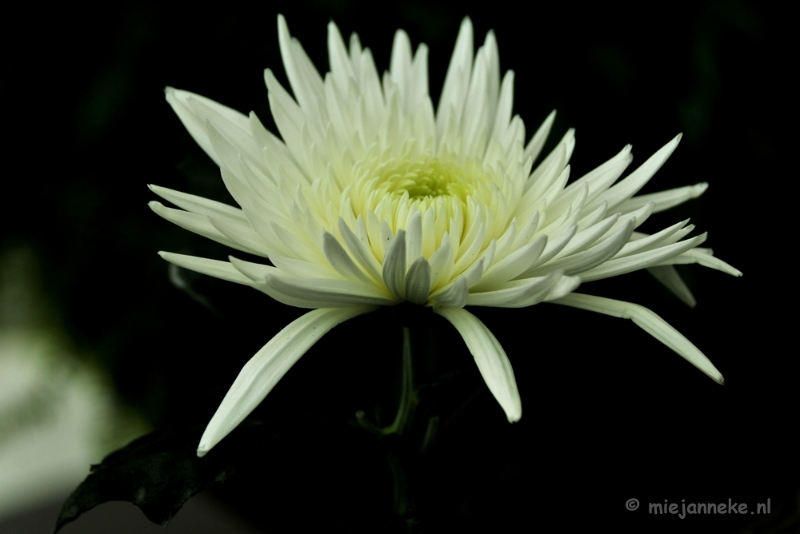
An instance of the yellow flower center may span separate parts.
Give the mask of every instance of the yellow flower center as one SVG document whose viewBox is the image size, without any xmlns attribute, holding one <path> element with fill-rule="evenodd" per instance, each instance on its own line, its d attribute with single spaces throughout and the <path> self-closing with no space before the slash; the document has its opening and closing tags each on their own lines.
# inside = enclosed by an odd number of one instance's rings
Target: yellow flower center
<svg viewBox="0 0 800 534">
<path fill-rule="evenodd" d="M 444 162 L 436 158 L 428 159 L 394 159 L 376 170 L 377 179 L 375 186 L 388 192 L 401 195 L 406 191 L 410 199 L 421 199 L 427 197 L 451 196 L 465 202 L 468 195 L 474 191 L 475 179 L 458 166 Z"/>
</svg>

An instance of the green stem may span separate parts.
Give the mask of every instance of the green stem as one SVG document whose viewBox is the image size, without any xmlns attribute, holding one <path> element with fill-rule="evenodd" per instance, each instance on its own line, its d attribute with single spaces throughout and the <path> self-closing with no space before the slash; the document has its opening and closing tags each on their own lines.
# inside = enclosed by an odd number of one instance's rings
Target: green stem
<svg viewBox="0 0 800 534">
<path fill-rule="evenodd" d="M 403 435 L 407 429 L 410 422 L 415 407 L 418 401 L 414 387 L 413 372 L 413 362 L 411 346 L 411 335 L 408 327 L 403 327 L 402 369 L 401 370 L 401 389 L 397 412 L 393 423 L 383 430 L 384 435 L 393 434 Z"/>
</svg>

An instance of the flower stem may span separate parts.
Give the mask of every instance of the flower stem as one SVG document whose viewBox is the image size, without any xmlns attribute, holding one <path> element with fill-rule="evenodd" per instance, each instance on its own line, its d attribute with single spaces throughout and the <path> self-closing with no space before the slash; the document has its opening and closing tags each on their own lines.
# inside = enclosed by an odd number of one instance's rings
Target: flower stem
<svg viewBox="0 0 800 534">
<path fill-rule="evenodd" d="M 383 430 L 383 435 L 394 434 L 403 435 L 411 421 L 413 411 L 417 404 L 418 400 L 414 387 L 413 372 L 413 357 L 411 347 L 411 336 L 409 328 L 404 326 L 403 331 L 402 363 L 401 376 L 401 386 L 400 397 L 394 422 Z"/>
</svg>

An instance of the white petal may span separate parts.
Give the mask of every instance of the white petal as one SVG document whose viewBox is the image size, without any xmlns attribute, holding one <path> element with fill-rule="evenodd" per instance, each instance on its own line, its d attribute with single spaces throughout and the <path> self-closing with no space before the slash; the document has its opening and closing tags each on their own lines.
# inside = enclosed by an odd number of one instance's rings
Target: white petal
<svg viewBox="0 0 800 534">
<path fill-rule="evenodd" d="M 616 213 L 598 223 L 586 228 L 575 235 L 564 249 L 554 257 L 558 258 L 582 251 L 592 245 L 609 231 L 618 221 L 620 214 Z"/>
<path fill-rule="evenodd" d="M 475 262 L 482 248 L 484 237 L 486 232 L 484 223 L 475 223 L 472 227 L 475 231 L 470 233 L 464 238 L 458 252 L 454 270 L 457 273 L 461 272 L 466 269 Z M 463 246 L 468 243 L 468 246 Z"/>
<path fill-rule="evenodd" d="M 346 91 L 349 83 L 349 79 L 355 78 L 355 74 L 353 70 L 353 65 L 345 47 L 342 37 L 338 28 L 335 23 L 331 21 L 328 25 L 328 53 L 330 70 L 340 91 Z"/>
<path fill-rule="evenodd" d="M 264 290 L 273 290 L 289 297 L 317 303 L 316 307 L 339 307 L 361 305 L 376 305 L 390 306 L 396 304 L 384 291 L 377 287 L 347 280 L 338 280 L 326 278 L 299 278 L 290 276 L 278 271 L 273 271 L 263 282 Z M 254 285 L 254 287 L 260 288 L 262 286 Z"/>
<path fill-rule="evenodd" d="M 298 165 L 289 149 L 282 140 L 267 130 L 255 114 L 251 111 L 250 118 L 250 124 L 254 139 L 262 148 L 262 163 L 270 170 L 270 174 L 276 178 L 287 179 L 295 183 L 311 183 L 310 179 Z"/>
<path fill-rule="evenodd" d="M 475 359 L 477 366 L 489 389 L 505 412 L 509 422 L 517 422 L 521 416 L 521 402 L 512 367 L 502 347 L 488 328 L 476 317 L 466 310 L 461 308 L 435 308 L 434 312 L 446 318 L 456 329 L 464 340 L 466 345 Z"/>
<path fill-rule="evenodd" d="M 615 156 L 575 181 L 566 188 L 564 192 L 566 194 L 573 189 L 581 186 L 586 183 L 589 187 L 588 201 L 592 201 L 599 195 L 605 191 L 620 177 L 632 160 L 631 149 L 631 145 L 627 145 Z M 647 202 L 640 204 L 643 206 Z M 595 209 L 593 205 L 591 209 Z"/>
<path fill-rule="evenodd" d="M 387 247 L 383 262 L 383 280 L 389 290 L 397 299 L 402 300 L 405 298 L 406 253 L 406 237 L 405 230 L 400 230 L 392 239 Z"/>
<path fill-rule="evenodd" d="M 201 215 L 211 216 L 223 219 L 227 219 L 239 224 L 248 224 L 245 216 L 241 209 L 225 204 L 197 196 L 150 184 L 148 187 L 156 194 L 175 205 L 187 211 Z"/>
<path fill-rule="evenodd" d="M 437 112 L 437 132 L 439 140 L 445 140 L 445 132 L 449 121 L 452 121 L 457 128 L 460 123 L 463 106 L 471 73 L 473 58 L 473 32 L 470 18 L 465 18 L 461 24 L 454 50 L 445 79 Z"/>
<path fill-rule="evenodd" d="M 209 423 L 199 443 L 197 452 L 198 456 L 203 456 L 248 416 L 261 402 L 285 374 L 314 343 L 335 326 L 347 320 L 375 309 L 371 307 L 354 307 L 339 309 L 322 309 L 311 311 L 289 324 L 247 362 L 236 379 Z"/>
<path fill-rule="evenodd" d="M 648 272 L 652 275 L 683 302 L 693 309 L 696 305 L 696 300 L 691 291 L 682 279 L 674 266 L 669 265 L 647 268 Z"/>
<path fill-rule="evenodd" d="M 270 254 L 269 259 L 277 268 L 285 274 L 295 276 L 299 278 L 323 278 L 338 279 L 337 273 L 328 266 L 301 260 L 276 254 Z"/>
<path fill-rule="evenodd" d="M 488 50 L 485 45 L 477 53 L 465 102 L 465 110 L 469 110 L 462 116 L 461 133 L 463 144 L 463 156 L 479 159 L 483 158 L 485 151 L 487 139 L 492 125 L 495 102 L 488 97 L 492 66 L 487 55 Z M 494 42 L 490 34 L 486 39 Z"/>
<path fill-rule="evenodd" d="M 520 248 L 486 270 L 478 283 L 472 289 L 476 291 L 483 291 L 492 289 L 495 284 L 512 280 L 525 271 L 539 259 L 546 246 L 547 240 L 547 235 L 542 235 L 532 243 Z"/>
<path fill-rule="evenodd" d="M 410 40 L 406 32 L 402 30 L 398 30 L 395 34 L 391 52 L 390 69 L 391 77 L 398 87 L 403 108 L 406 113 L 410 113 L 412 111 L 408 101 L 409 86 L 411 82 L 411 72 L 412 56 Z"/>
<path fill-rule="evenodd" d="M 365 284 L 372 284 L 368 278 L 358 267 L 335 237 L 326 231 L 323 236 L 323 251 L 328 261 L 335 270 L 345 279 L 355 281 L 359 281 Z"/>
<path fill-rule="evenodd" d="M 250 262 L 239 259 L 233 256 L 228 256 L 230 264 L 238 271 L 252 281 L 259 282 L 263 281 L 270 273 L 274 272 L 275 267 L 267 265 Z"/>
<path fill-rule="evenodd" d="M 406 104 L 411 113 L 422 112 L 426 122 L 430 120 L 429 125 L 424 129 L 431 136 L 435 136 L 435 121 L 432 103 L 429 96 L 428 71 L 428 47 L 424 44 L 420 44 L 417 49 L 411 66 L 410 77 L 408 81 L 406 97 Z M 430 106 L 430 110 L 419 110 L 421 106 Z"/>
<path fill-rule="evenodd" d="M 148 205 L 155 213 L 180 227 L 208 238 L 235 249 L 257 255 L 262 254 L 259 251 L 245 247 L 224 235 L 212 225 L 207 216 L 165 207 L 160 203 L 156 201 L 151 201 Z"/>
<path fill-rule="evenodd" d="M 550 155 L 537 167 L 528 179 L 525 185 L 525 195 L 522 202 L 529 203 L 538 201 L 543 193 L 560 177 L 566 165 L 567 159 L 567 146 L 562 142 L 554 148 Z"/>
<path fill-rule="evenodd" d="M 582 279 L 578 276 L 562 276 L 553 288 L 548 293 L 544 300 L 547 301 L 553 301 L 562 298 L 576 289 L 580 286 Z"/>
<path fill-rule="evenodd" d="M 432 271 L 432 285 L 435 289 L 439 287 L 450 279 L 454 266 L 454 256 L 449 237 L 449 232 L 445 232 L 442 238 L 442 244 L 430 257 L 429 261 Z"/>
<path fill-rule="evenodd" d="M 624 213 L 632 211 L 650 202 L 655 202 L 654 213 L 661 212 L 676 206 L 688 200 L 697 198 L 703 194 L 708 188 L 708 183 L 703 182 L 692 186 L 687 186 L 631 198 L 620 205 L 618 209 Z"/>
<path fill-rule="evenodd" d="M 509 128 L 512 114 L 513 94 L 514 72 L 510 70 L 505 73 L 499 93 L 500 94 L 495 117 L 495 120 L 491 137 L 496 138 L 502 137 Z M 490 160 L 486 162 L 492 164 Z M 523 159 L 527 160 L 527 156 Z"/>
<path fill-rule="evenodd" d="M 408 222 L 405 226 L 406 232 L 406 258 L 407 268 L 410 268 L 411 264 L 417 260 L 422 254 L 423 239 L 422 234 L 422 226 L 421 215 L 419 211 L 415 211 L 410 217 Z"/>
<path fill-rule="evenodd" d="M 358 261 L 360 266 L 377 282 L 382 281 L 381 268 L 371 251 L 368 237 L 365 235 L 362 237 L 357 236 L 347 225 L 342 218 L 339 218 L 338 226 L 341 235 L 350 253 Z M 357 224 L 363 225 L 363 219 L 358 219 Z M 366 227 L 364 231 L 366 234 Z"/>
<path fill-rule="evenodd" d="M 221 279 L 245 285 L 251 285 L 251 279 L 244 275 L 229 263 L 215 260 L 161 251 L 159 254 L 165 260 L 176 265 L 199 273 L 204 274 Z"/>
<path fill-rule="evenodd" d="M 226 115 L 232 120 L 239 120 L 238 115 L 245 119 L 245 116 L 238 113 L 238 112 L 199 95 L 185 91 L 175 89 L 171 87 L 167 87 L 165 91 L 167 100 L 192 137 L 218 166 L 220 161 L 209 141 L 206 131 L 205 122 L 205 117 L 198 117 L 189 105 L 188 100 L 192 98 L 197 99 L 212 107 L 216 107 L 219 112 Z"/>
<path fill-rule="evenodd" d="M 693 225 L 686 226 L 690 219 L 686 219 L 652 235 L 637 233 L 632 234 L 632 240 L 625 244 L 616 257 L 621 257 L 664 246 L 677 242 L 694 229 Z"/>
<path fill-rule="evenodd" d="M 467 280 L 465 276 L 460 276 L 454 281 L 433 293 L 430 297 L 431 302 L 436 306 L 441 306 L 451 308 L 461 308 L 465 306 L 469 297 Z"/>
<path fill-rule="evenodd" d="M 272 249 L 269 245 L 249 224 L 245 225 L 235 223 L 225 219 L 219 219 L 209 216 L 208 219 L 212 226 L 224 235 L 239 245 L 239 250 L 252 250 L 258 255 L 266 258 Z"/>
<path fill-rule="evenodd" d="M 477 293 L 470 292 L 466 305 L 479 306 L 514 308 L 526 307 L 543 301 L 549 292 L 563 275 L 562 270 L 545 276 L 497 284 L 498 289 Z"/>
<path fill-rule="evenodd" d="M 521 274 L 518 278 L 525 278 L 530 276 L 554 257 L 565 247 L 574 236 L 577 230 L 577 226 L 571 226 L 567 231 L 559 235 L 555 238 L 549 239 L 544 251 L 542 254 L 532 267 Z"/>
<path fill-rule="evenodd" d="M 530 175 L 525 185 L 525 191 L 529 190 L 532 186 L 538 182 L 542 175 L 546 172 L 553 173 L 557 176 L 562 172 L 563 168 L 569 161 L 575 146 L 575 133 L 574 129 L 569 129 L 562 138 L 554 149 L 545 158 Z"/>
<path fill-rule="evenodd" d="M 686 264 L 698 263 L 703 266 L 724 272 L 733 276 L 740 277 L 743 273 L 725 262 L 715 257 L 710 254 L 699 249 L 693 249 L 663 261 L 659 265 Z"/>
<path fill-rule="evenodd" d="M 278 21 L 280 50 L 287 76 L 294 94 L 302 109 L 308 114 L 315 111 L 315 103 L 320 101 L 323 93 L 323 80 L 298 41 L 290 36 L 288 26 L 283 16 L 279 14 Z"/>
<path fill-rule="evenodd" d="M 653 312 L 639 305 L 627 302 L 581 294 L 572 293 L 560 299 L 553 302 L 625 319 L 630 319 L 641 328 L 677 353 L 720 384 L 724 383 L 722 375 L 707 358 L 692 343 Z"/>
<path fill-rule="evenodd" d="M 524 156 L 525 161 L 531 160 L 535 161 L 542 149 L 552 127 L 557 112 L 554 110 L 547 116 L 545 120 L 537 130 L 532 137 L 525 149 Z"/>
<path fill-rule="evenodd" d="M 650 179 L 660 168 L 673 152 L 681 139 L 680 134 L 672 140 L 654 154 L 639 167 L 624 179 L 600 195 L 591 203 L 587 207 L 587 209 L 592 209 L 603 202 L 608 202 L 608 209 L 613 210 L 636 194 Z"/>
<path fill-rule="evenodd" d="M 406 300 L 415 304 L 425 304 L 431 289 L 432 273 L 430 265 L 425 258 L 420 257 L 410 267 L 406 275 L 406 285 L 405 290 L 406 296 Z"/>
<path fill-rule="evenodd" d="M 617 253 L 627 241 L 632 233 L 634 224 L 633 220 L 629 220 L 624 228 L 620 230 L 606 240 L 599 243 L 588 249 L 581 252 L 552 261 L 534 270 L 532 276 L 542 275 L 546 271 L 558 269 L 563 270 L 568 274 L 574 274 L 581 273 L 603 263 Z"/>
<path fill-rule="evenodd" d="M 478 260 L 474 262 L 471 266 L 464 271 L 463 275 L 466 279 L 469 288 L 471 288 L 478 283 L 488 267 L 492 263 L 496 246 L 496 241 L 492 240 L 489 245 Z"/>
<path fill-rule="evenodd" d="M 596 224 L 606 217 L 607 209 L 607 203 L 604 202 L 592 211 L 581 209 L 581 217 L 578 223 L 578 230 L 581 231 Z"/>
<path fill-rule="evenodd" d="M 707 237 L 705 233 L 690 239 L 663 247 L 619 258 L 615 258 L 593 268 L 580 273 L 581 279 L 586 282 L 616 276 L 637 270 L 657 265 L 668 258 L 676 256 L 703 243 Z"/>
<path fill-rule="evenodd" d="M 201 118 L 206 127 L 209 123 L 235 148 L 237 152 L 245 155 L 253 161 L 260 161 L 260 149 L 254 141 L 249 121 L 249 117 L 224 107 L 208 99 L 200 99 L 197 95 L 193 95 L 185 101 L 197 117 Z M 220 155 L 215 146 L 215 152 Z"/>
</svg>

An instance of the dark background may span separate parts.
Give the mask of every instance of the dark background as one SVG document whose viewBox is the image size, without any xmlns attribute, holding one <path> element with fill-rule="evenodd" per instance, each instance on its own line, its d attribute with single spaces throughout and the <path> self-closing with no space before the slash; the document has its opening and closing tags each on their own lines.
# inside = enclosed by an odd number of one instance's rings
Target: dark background
<svg viewBox="0 0 800 534">
<path fill-rule="evenodd" d="M 262 72 L 268 66 L 284 81 L 277 41 L 276 14 L 281 11 L 319 69 L 327 72 L 326 23 L 332 18 L 346 37 L 355 30 L 373 52 L 380 72 L 387 68 L 394 29 L 400 27 L 429 48 L 431 91 L 436 101 L 462 17 L 472 16 L 478 45 L 489 28 L 497 32 L 502 68 L 516 71 L 515 106 L 530 134 L 553 108 L 559 112 L 548 149 L 570 127 L 576 127 L 578 144 L 572 160 L 573 176 L 581 176 L 632 142 L 636 165 L 681 131 L 685 135 L 679 148 L 644 193 L 707 181 L 711 186 L 702 198 L 650 218 L 643 231 L 659 229 L 690 216 L 716 254 L 744 272 L 741 280 L 694 265 L 680 269 L 700 304 L 690 311 L 644 272 L 583 286 L 582 291 L 637 302 L 654 310 L 702 349 L 726 377 L 722 388 L 629 322 L 546 304 L 523 310 L 474 310 L 501 342 L 513 363 L 523 400 L 524 418 L 511 427 L 488 393 L 480 394 L 439 444 L 442 491 L 428 507 L 499 532 L 612 525 L 618 531 L 796 532 L 798 495 L 796 353 L 793 295 L 785 269 L 795 244 L 794 168 L 784 162 L 794 151 L 794 95 L 785 73 L 793 67 L 784 15 L 756 3 L 733 0 L 643 5 L 548 3 L 439 6 L 421 2 L 381 3 L 359 1 L 300 0 L 287 3 L 201 5 L 127 1 L 105 6 L 74 5 L 22 12 L 6 22 L 17 28 L 3 35 L 4 71 L 0 87 L 6 108 L 6 185 L 0 238 L 3 249 L 24 245 L 35 250 L 51 307 L 78 347 L 90 349 L 112 375 L 120 395 L 158 428 L 206 423 L 246 359 L 302 311 L 278 305 L 252 290 L 181 272 L 184 292 L 169 281 L 168 265 L 155 255 L 159 249 L 224 259 L 227 250 L 164 221 L 148 210 L 148 182 L 230 202 L 216 168 L 186 133 L 162 96 L 166 85 L 197 92 L 246 113 L 252 109 L 272 129 Z M 392 398 L 391 377 L 398 359 L 399 327 L 387 314 L 358 318 L 338 327 L 311 350 L 270 395 L 260 413 L 345 419 Z M 328 436 L 320 435 L 302 452 L 274 451 L 274 472 L 240 480 L 251 495 L 272 495 L 250 519 L 263 524 L 291 524 L 291 518 L 317 514 L 347 518 L 363 513 L 359 506 L 391 507 L 391 488 L 385 476 L 368 488 L 358 486 L 378 463 L 356 458 Z M 749 526 L 757 517 L 648 516 L 647 502 L 745 502 L 749 508 L 770 498 L 773 512 L 765 525 Z M 464 384 L 481 383 L 464 345 L 442 319 L 432 322 Z M 635 496 L 644 504 L 637 512 L 625 511 L 625 501 Z M 236 507 L 236 490 L 218 494 Z M 342 461 L 360 475 L 343 475 Z"/>
</svg>

